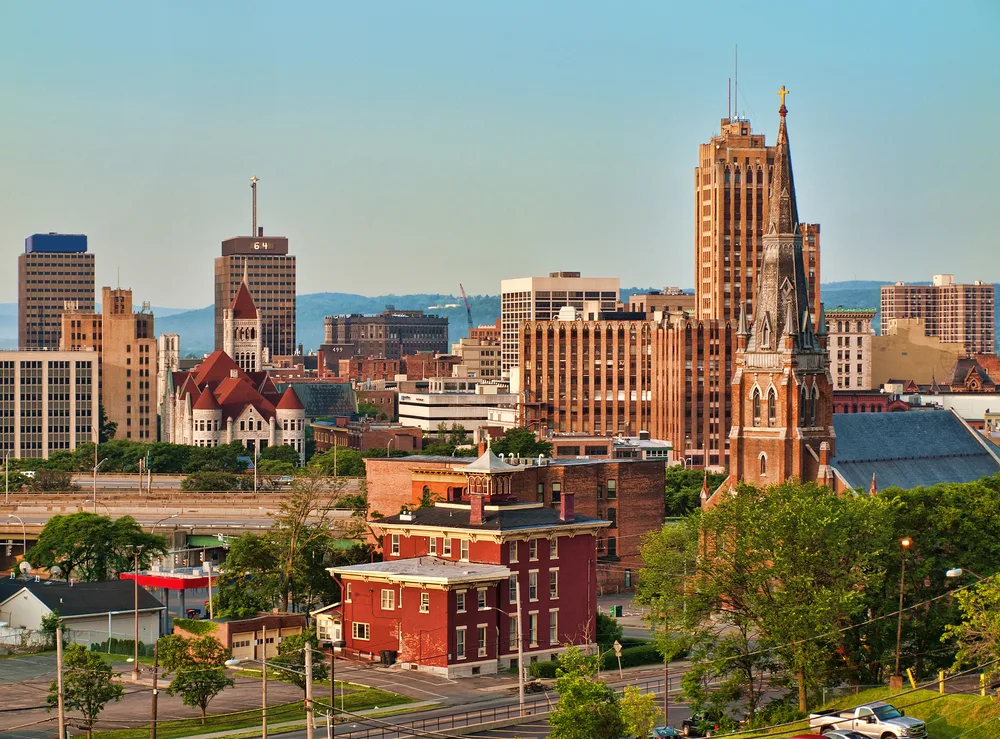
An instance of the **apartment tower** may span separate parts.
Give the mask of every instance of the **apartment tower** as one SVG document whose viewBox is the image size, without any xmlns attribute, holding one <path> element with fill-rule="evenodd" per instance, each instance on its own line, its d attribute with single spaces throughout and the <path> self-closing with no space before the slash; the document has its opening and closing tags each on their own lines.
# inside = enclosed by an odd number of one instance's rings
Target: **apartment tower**
<svg viewBox="0 0 1000 739">
<path fill-rule="evenodd" d="M 25 250 L 18 258 L 18 308 L 19 328 L 18 343 L 21 348 L 54 350 L 59 347 L 62 314 L 67 300 L 85 311 L 93 311 L 95 300 L 95 255 L 87 252 L 87 238 L 84 234 L 33 234 L 25 240 Z"/>
<path fill-rule="evenodd" d="M 872 390 L 872 340 L 873 334 L 872 323 L 876 314 L 875 309 L 848 309 L 839 307 L 825 311 L 832 382 L 836 390 Z"/>
<path fill-rule="evenodd" d="M 771 185 L 776 147 L 766 145 L 764 134 L 753 132 L 750 121 L 744 118 L 723 118 L 720 124 L 720 134 L 699 147 L 699 163 L 695 170 L 695 280 L 696 314 L 698 319 L 737 320 L 741 304 L 753 315 L 757 270 L 761 262 L 764 226 L 770 205 Z M 814 320 L 819 312 L 819 264 L 820 224 L 798 224 L 803 239 L 803 255 L 809 287 L 809 300 Z"/>
<path fill-rule="evenodd" d="M 289 254 L 288 238 L 279 236 L 265 236 L 263 228 L 257 225 L 256 185 L 258 180 L 255 176 L 251 181 L 253 212 L 250 236 L 233 237 L 223 241 L 221 255 L 215 259 L 215 350 L 224 350 L 226 334 L 224 312 L 232 305 L 246 274 L 249 290 L 262 322 L 261 336 L 267 363 L 273 356 L 290 356 L 296 354 L 296 257 Z"/>
<path fill-rule="evenodd" d="M 909 285 L 901 281 L 881 288 L 881 320 L 884 324 L 893 319 L 923 319 L 927 336 L 939 338 L 942 343 L 962 345 L 967 353 L 995 353 L 994 307 L 995 303 L 994 285 L 977 280 L 970 284 L 957 284 L 951 274 L 934 275 L 932 285 Z"/>
</svg>

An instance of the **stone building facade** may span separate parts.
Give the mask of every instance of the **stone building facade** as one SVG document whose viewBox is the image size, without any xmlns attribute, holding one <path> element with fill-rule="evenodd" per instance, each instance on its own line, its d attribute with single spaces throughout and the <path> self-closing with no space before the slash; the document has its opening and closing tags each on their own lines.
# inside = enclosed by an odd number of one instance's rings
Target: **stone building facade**
<svg viewBox="0 0 1000 739">
<path fill-rule="evenodd" d="M 872 323 L 877 311 L 873 309 L 847 309 L 839 306 L 825 311 L 830 363 L 830 370 L 832 381 L 836 390 L 873 390 L 872 377 L 872 342 L 874 333 Z"/>
</svg>

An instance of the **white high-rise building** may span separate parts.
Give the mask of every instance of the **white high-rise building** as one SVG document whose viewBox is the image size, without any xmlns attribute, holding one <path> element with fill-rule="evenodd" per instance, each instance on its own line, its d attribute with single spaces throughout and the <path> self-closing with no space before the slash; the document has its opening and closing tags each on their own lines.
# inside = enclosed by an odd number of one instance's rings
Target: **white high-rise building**
<svg viewBox="0 0 1000 739">
<path fill-rule="evenodd" d="M 570 306 L 580 312 L 584 320 L 596 320 L 600 312 L 615 312 L 620 292 L 620 278 L 582 278 L 579 272 L 555 272 L 546 277 L 529 277 L 503 280 L 501 284 L 501 370 L 504 376 L 510 378 L 513 392 L 519 387 L 519 373 L 511 370 L 519 365 L 519 331 L 521 322 L 556 319 L 562 307 Z"/>
</svg>

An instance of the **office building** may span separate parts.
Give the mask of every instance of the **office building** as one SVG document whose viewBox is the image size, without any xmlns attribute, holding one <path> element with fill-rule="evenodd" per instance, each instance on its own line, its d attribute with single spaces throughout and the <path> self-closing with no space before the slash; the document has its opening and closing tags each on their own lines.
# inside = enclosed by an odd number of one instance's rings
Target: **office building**
<svg viewBox="0 0 1000 739">
<path fill-rule="evenodd" d="M 452 354 L 460 357 L 461 365 L 457 372 L 464 376 L 489 380 L 498 380 L 502 377 L 501 367 L 500 326 L 501 322 L 498 318 L 495 326 L 481 326 L 470 331 L 470 336 L 463 338 L 457 343 L 452 345 Z"/>
<path fill-rule="evenodd" d="M 833 386 L 837 390 L 872 390 L 872 343 L 874 331 L 872 327 L 872 322 L 877 312 L 875 309 L 847 309 L 839 306 L 825 311 L 830 361 L 830 370 Z"/>
<path fill-rule="evenodd" d="M 49 233 L 32 235 L 25 240 L 25 250 L 18 258 L 18 289 L 19 347 L 26 349 L 40 348 L 54 350 L 59 347 L 61 319 L 65 304 L 69 302 L 84 311 L 93 311 L 95 298 L 95 255 L 87 252 L 87 237 L 83 235 Z"/>
<path fill-rule="evenodd" d="M 280 236 L 264 236 L 262 227 L 256 236 L 230 238 L 222 242 L 222 255 L 215 259 L 215 350 L 225 350 L 224 342 L 227 335 L 224 312 L 231 307 L 245 275 L 250 294 L 261 317 L 261 337 L 265 362 L 274 356 L 294 355 L 296 350 L 296 257 L 289 253 L 288 239 Z"/>
<path fill-rule="evenodd" d="M 762 256 L 764 228 L 769 207 L 776 147 L 766 145 L 765 136 L 752 130 L 750 121 L 744 118 L 723 118 L 720 124 L 720 134 L 699 147 L 699 162 L 695 170 L 695 290 L 698 319 L 737 320 L 741 304 L 753 316 L 756 272 Z M 813 318 L 819 313 L 819 253 L 820 229 L 818 224 L 799 224 L 804 244 L 804 263 Z"/>
<path fill-rule="evenodd" d="M 117 424 L 115 438 L 154 442 L 157 438 L 157 406 L 153 391 L 158 385 L 157 342 L 154 331 L 154 317 L 146 303 L 137 313 L 133 311 L 132 293 L 130 289 L 103 287 L 102 292 L 102 310 L 100 314 L 77 310 L 67 310 L 62 317 L 62 334 L 60 346 L 62 350 L 89 350 L 98 353 L 100 372 L 100 394 L 107 420 Z"/>
<path fill-rule="evenodd" d="M 85 351 L 0 351 L 0 457 L 10 454 L 13 458 L 34 458 L 47 459 L 53 451 L 73 451 L 81 444 L 93 442 L 99 410 L 98 375 L 98 353 Z"/>
<path fill-rule="evenodd" d="M 397 360 L 422 352 L 448 354 L 448 317 L 426 314 L 421 310 L 398 310 L 388 305 L 386 310 L 376 315 L 348 315 L 326 316 L 324 322 L 324 344 L 320 349 L 325 353 L 331 353 L 336 346 L 349 345 L 351 353 L 345 357 L 379 358 Z"/>
<path fill-rule="evenodd" d="M 695 315 L 696 299 L 694 293 L 686 293 L 679 288 L 669 287 L 662 290 L 654 290 L 647 293 L 638 293 L 630 295 L 627 304 L 620 304 L 619 309 L 624 312 L 637 313 L 645 313 L 648 318 L 654 318 L 653 313 L 660 312 L 667 315 L 686 317 Z"/>
<path fill-rule="evenodd" d="M 433 378 L 427 381 L 428 389 L 424 392 L 416 392 L 401 389 L 398 397 L 399 422 L 404 425 L 417 427 L 426 432 L 435 432 L 442 423 L 449 429 L 460 425 L 472 434 L 480 427 L 488 425 L 488 409 L 504 406 L 516 405 L 519 396 L 508 391 L 506 385 L 487 383 L 472 379 L 454 378 Z"/>
<path fill-rule="evenodd" d="M 901 282 L 881 287 L 881 321 L 904 319 L 924 319 L 926 336 L 938 338 L 944 343 L 961 345 L 966 353 L 995 353 L 994 285 L 977 280 L 970 284 L 957 284 L 952 274 L 934 275 L 932 285 L 915 285 Z"/>
</svg>

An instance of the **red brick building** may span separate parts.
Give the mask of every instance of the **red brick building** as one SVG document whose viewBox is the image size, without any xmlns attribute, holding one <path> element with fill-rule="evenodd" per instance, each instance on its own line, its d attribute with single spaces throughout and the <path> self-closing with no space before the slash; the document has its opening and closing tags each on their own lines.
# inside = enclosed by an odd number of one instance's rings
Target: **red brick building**
<svg viewBox="0 0 1000 739">
<path fill-rule="evenodd" d="M 423 433 L 420 428 L 404 426 L 398 424 L 366 420 L 349 422 L 345 424 L 326 422 L 314 422 L 312 426 L 317 454 L 330 450 L 335 446 L 360 451 L 390 447 L 392 451 L 419 451 L 423 444 Z"/>
<path fill-rule="evenodd" d="M 511 494 L 512 480 L 520 471 L 488 452 L 466 469 L 471 491 L 468 498 L 410 510 L 371 523 L 374 532 L 383 538 L 384 562 L 341 567 L 329 570 L 341 582 L 344 648 L 349 656 L 376 660 L 386 651 L 405 667 L 435 672 L 449 677 L 495 673 L 517 664 L 518 634 L 525 664 L 554 656 L 570 644 L 591 646 L 596 640 L 597 532 L 609 523 L 576 513 L 573 493 L 562 494 L 558 509 L 539 503 L 516 502 Z"/>
<path fill-rule="evenodd" d="M 386 418 L 391 420 L 398 417 L 398 391 L 395 389 L 356 389 L 356 394 L 359 406 L 362 404 L 368 404 L 373 406 L 377 409 L 379 414 L 385 414 Z"/>
<path fill-rule="evenodd" d="M 574 493 L 576 513 L 611 522 L 597 534 L 597 585 L 600 592 L 612 592 L 631 587 L 641 565 L 637 551 L 642 535 L 661 526 L 665 513 L 665 462 L 661 460 L 621 459 L 513 459 L 509 492 L 515 500 L 558 508 L 565 493 Z M 470 486 L 468 461 L 451 457 L 408 456 L 366 459 L 368 501 L 371 518 L 395 514 L 405 507 L 414 508 L 427 501 L 459 501 L 468 499 Z"/>
<path fill-rule="evenodd" d="M 426 352 L 415 353 L 402 358 L 402 370 L 408 381 L 422 380 L 434 377 L 452 377 L 454 366 L 462 363 L 462 356 L 447 354 L 437 354 Z"/>
<path fill-rule="evenodd" d="M 338 364 L 338 377 L 356 383 L 394 381 L 397 375 L 404 373 L 402 361 L 398 359 L 352 357 L 348 359 L 339 359 Z"/>
</svg>

